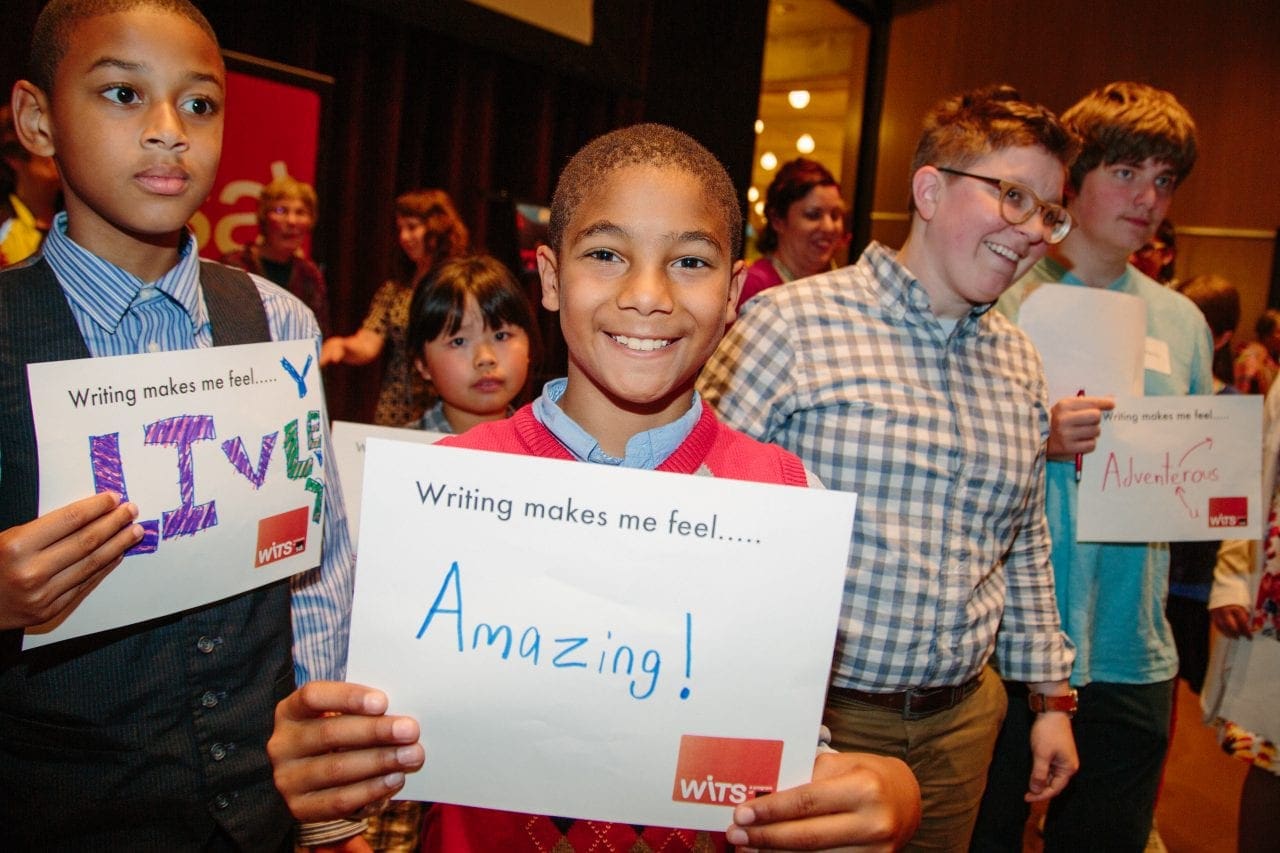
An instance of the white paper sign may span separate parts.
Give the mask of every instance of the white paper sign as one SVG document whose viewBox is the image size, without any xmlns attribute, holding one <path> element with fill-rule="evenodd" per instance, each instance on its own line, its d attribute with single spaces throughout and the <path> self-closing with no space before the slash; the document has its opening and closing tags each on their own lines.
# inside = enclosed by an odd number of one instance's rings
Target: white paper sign
<svg viewBox="0 0 1280 853">
<path fill-rule="evenodd" d="M 433 443 L 443 437 L 442 433 L 399 427 L 392 427 L 334 420 L 331 425 L 334 461 L 342 487 L 353 549 L 357 549 L 363 478 L 365 443 L 368 438 L 373 437 L 424 444 Z"/>
<path fill-rule="evenodd" d="M 1079 491 L 1077 540 L 1081 541 L 1150 542 L 1261 538 L 1266 509 L 1261 500 L 1262 398 L 1258 394 L 1172 397 L 1117 398 L 1114 410 L 1103 413 L 1102 431 L 1095 451 L 1084 456 Z"/>
<path fill-rule="evenodd" d="M 716 830 L 729 826 L 732 806 L 755 794 L 798 785 L 810 779 L 840 604 L 856 496 L 846 493 L 653 472 L 373 439 L 367 442 L 361 539 L 347 679 L 386 690 L 393 713 L 414 715 L 421 723 L 427 760 L 423 770 L 410 776 L 400 797 L 615 822 Z"/>
<path fill-rule="evenodd" d="M 1047 380 L 1050 406 L 1065 397 L 1073 396 L 1082 390 L 1089 396 L 1142 396 L 1146 335 L 1145 303 L 1136 296 L 1088 287 L 1057 284 L 1040 284 L 1028 288 L 1018 313 L 1018 325 L 1031 339 L 1040 353 Z"/>
<path fill-rule="evenodd" d="M 145 536 L 71 613 L 55 625 L 27 629 L 23 645 L 30 647 L 130 624 L 212 602 L 320 565 L 326 456 L 322 446 L 324 397 L 313 341 L 305 340 L 35 364 L 28 367 L 40 465 L 40 514 L 100 490 L 119 492 L 138 505 Z"/>
</svg>

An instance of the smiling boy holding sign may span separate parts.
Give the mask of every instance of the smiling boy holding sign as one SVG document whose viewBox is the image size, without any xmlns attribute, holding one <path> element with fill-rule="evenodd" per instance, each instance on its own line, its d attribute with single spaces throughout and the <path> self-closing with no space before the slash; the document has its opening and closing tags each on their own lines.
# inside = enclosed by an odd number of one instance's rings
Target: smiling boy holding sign
<svg viewBox="0 0 1280 853">
<path fill-rule="evenodd" d="M 797 458 L 777 448 L 761 445 L 723 426 L 694 393 L 694 379 L 734 315 L 745 267 L 735 259 L 740 243 L 740 211 L 729 177 L 711 154 L 683 133 L 657 125 L 642 125 L 602 136 L 577 153 L 561 175 L 553 201 L 549 243 L 537 250 L 545 307 L 558 311 L 569 352 L 568 378 L 549 383 L 542 397 L 507 421 L 484 425 L 445 443 L 519 454 L 804 486 L 807 476 Z M 317 820 L 339 818 L 394 794 L 424 761 L 416 720 L 386 716 L 387 698 L 382 692 L 352 684 L 316 683 L 299 690 L 279 705 L 271 744 L 277 784 L 298 818 Z M 601 832 L 630 834 L 625 850 L 642 838 L 656 849 L 722 849 L 726 843 L 776 848 L 827 847 L 853 843 L 899 845 L 911 836 L 919 816 L 918 788 L 907 767 L 899 760 L 855 754 L 823 754 L 814 762 L 814 782 L 738 805 L 727 836 L 670 829 L 655 843 L 651 828 L 596 823 Z M 431 849 L 510 849 L 514 841 L 547 831 L 572 850 L 574 830 L 542 817 L 436 805 L 437 833 L 428 837 Z"/>
</svg>

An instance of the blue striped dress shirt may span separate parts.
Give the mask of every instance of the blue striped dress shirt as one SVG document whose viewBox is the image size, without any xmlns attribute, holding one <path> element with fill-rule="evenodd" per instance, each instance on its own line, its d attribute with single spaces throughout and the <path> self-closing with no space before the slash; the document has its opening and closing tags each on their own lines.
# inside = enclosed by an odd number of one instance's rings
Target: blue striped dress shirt
<svg viewBox="0 0 1280 853">
<path fill-rule="evenodd" d="M 57 216 L 42 249 L 62 288 L 91 356 L 99 357 L 212 347 L 212 328 L 199 283 L 199 259 L 194 238 L 186 235 L 177 265 L 155 282 L 146 282 L 84 249 L 66 236 L 66 213 Z M 354 556 L 349 537 L 344 504 L 335 468 L 327 465 L 325 497 L 325 534 L 320 568 L 294 576 L 291 586 L 295 676 L 299 684 L 316 679 L 340 679 L 345 675 L 350 608 L 354 578 Z M 299 300 L 264 278 L 251 276 L 263 301 L 272 340 L 314 339 L 318 351 L 321 334 L 312 312 Z M 332 459 L 326 413 L 323 435 L 325 458 Z"/>
</svg>

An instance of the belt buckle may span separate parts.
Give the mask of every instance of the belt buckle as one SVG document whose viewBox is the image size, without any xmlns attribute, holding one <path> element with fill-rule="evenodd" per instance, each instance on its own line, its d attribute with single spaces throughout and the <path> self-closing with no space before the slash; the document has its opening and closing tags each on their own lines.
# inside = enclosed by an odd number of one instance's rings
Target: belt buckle
<svg viewBox="0 0 1280 853">
<path fill-rule="evenodd" d="M 913 708 L 913 700 L 918 696 L 923 699 L 936 692 L 938 688 L 927 688 L 918 692 L 915 688 L 911 688 L 904 692 L 904 700 L 902 712 L 902 719 L 910 721 L 921 720 L 933 715 L 939 709 L 933 708 L 918 711 Z"/>
</svg>

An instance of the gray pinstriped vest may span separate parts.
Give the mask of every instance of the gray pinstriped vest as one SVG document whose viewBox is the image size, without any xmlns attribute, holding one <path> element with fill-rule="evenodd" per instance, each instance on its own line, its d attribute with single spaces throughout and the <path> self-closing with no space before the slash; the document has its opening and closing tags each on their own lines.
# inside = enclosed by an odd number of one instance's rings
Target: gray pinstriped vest
<svg viewBox="0 0 1280 853">
<path fill-rule="evenodd" d="M 293 689 L 288 583 L 281 582 L 184 613 L 20 653 L 20 632 L 0 632 L 0 850 L 276 850 L 286 843 L 293 823 L 273 784 L 265 750 L 275 702 Z M 0 530 L 33 519 L 38 509 L 37 459 L 25 364 L 90 356 L 52 269 L 40 258 L 0 274 Z M 201 284 L 212 323 L 214 346 L 270 341 L 266 315 L 255 286 L 244 273 L 206 262 L 201 264 Z"/>
</svg>

